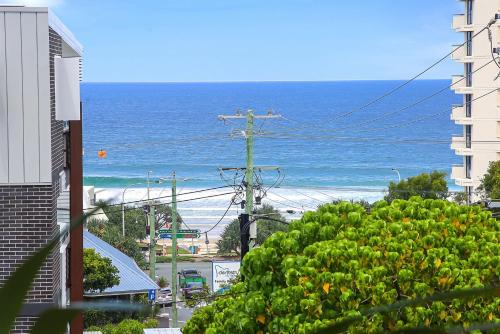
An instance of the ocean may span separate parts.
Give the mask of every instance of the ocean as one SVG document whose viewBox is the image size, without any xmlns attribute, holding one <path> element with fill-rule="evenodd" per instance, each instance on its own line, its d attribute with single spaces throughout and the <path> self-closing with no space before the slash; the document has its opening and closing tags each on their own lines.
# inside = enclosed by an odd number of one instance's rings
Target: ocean
<svg viewBox="0 0 500 334">
<path fill-rule="evenodd" d="M 360 107 L 402 83 L 398 81 L 290 82 L 206 83 L 83 83 L 81 91 L 84 108 L 84 183 L 99 188 L 98 197 L 107 200 L 121 198 L 122 189 L 131 186 L 126 195 L 126 202 L 143 198 L 147 172 L 152 171 L 152 179 L 170 176 L 174 170 L 179 178 L 180 192 L 221 186 L 242 175 L 231 171 L 220 173 L 220 167 L 244 167 L 246 145 L 241 133 L 245 126 L 245 120 L 220 121 L 217 115 L 233 115 L 239 110 L 253 109 L 256 115 L 281 114 L 283 119 L 255 120 L 255 166 L 278 166 L 279 170 L 264 170 L 258 173 L 265 187 L 275 185 L 266 194 L 264 201 L 279 207 L 281 211 L 292 210 L 299 212 L 335 198 L 378 200 L 388 183 L 397 179 L 396 168 L 403 178 L 432 170 L 451 172 L 451 166 L 462 162 L 450 149 L 451 136 L 462 132 L 450 119 L 451 106 L 462 102 L 450 89 L 412 108 L 404 108 L 450 85 L 450 80 L 418 80 L 375 104 L 360 110 Z M 198 226 L 208 226 L 218 220 L 229 204 L 229 196 L 180 203 L 179 210 L 185 221 Z M 166 183 L 156 185 L 154 192 L 158 196 L 169 196 Z M 224 222 L 236 217 L 238 210 L 233 206 Z M 107 158 L 98 158 L 99 149 L 107 152 Z"/>
</svg>

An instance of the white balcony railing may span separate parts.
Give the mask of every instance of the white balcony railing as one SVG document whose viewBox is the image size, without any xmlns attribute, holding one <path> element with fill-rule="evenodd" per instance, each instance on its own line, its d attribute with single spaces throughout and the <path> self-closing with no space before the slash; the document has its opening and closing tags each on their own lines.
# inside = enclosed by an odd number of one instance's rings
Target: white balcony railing
<svg viewBox="0 0 500 334">
<path fill-rule="evenodd" d="M 451 178 L 456 181 L 454 182 L 459 186 L 471 186 L 474 184 L 473 183 L 472 179 L 466 177 L 465 169 L 463 165 L 454 165 L 455 166 L 452 166 Z"/>
<path fill-rule="evenodd" d="M 467 143 L 466 138 L 462 136 L 463 137 L 452 137 L 451 145 L 450 146 L 452 150 L 454 150 L 457 155 L 469 155 L 472 153 L 471 144 L 470 146 L 471 142 Z"/>
<path fill-rule="evenodd" d="M 472 118 L 466 116 L 466 111 L 464 106 L 458 105 L 460 106 L 453 106 L 450 119 L 459 125 L 471 125 L 472 123 Z"/>
<path fill-rule="evenodd" d="M 458 14 L 453 16 L 452 24 L 452 28 L 457 31 L 459 31 L 463 29 L 466 24 L 466 18 L 464 14 Z"/>
<path fill-rule="evenodd" d="M 463 165 L 456 165 L 452 166 L 451 178 L 456 180 L 457 179 L 465 179 L 465 169 Z"/>
<path fill-rule="evenodd" d="M 453 76 L 452 77 L 452 84 L 451 89 L 457 91 L 465 88 L 466 81 L 464 76 L 462 75 L 455 75 Z"/>
<path fill-rule="evenodd" d="M 451 59 L 455 61 L 463 61 L 466 55 L 466 45 L 461 46 L 459 45 L 453 45 L 452 48 L 453 54 L 452 52 Z"/>
</svg>

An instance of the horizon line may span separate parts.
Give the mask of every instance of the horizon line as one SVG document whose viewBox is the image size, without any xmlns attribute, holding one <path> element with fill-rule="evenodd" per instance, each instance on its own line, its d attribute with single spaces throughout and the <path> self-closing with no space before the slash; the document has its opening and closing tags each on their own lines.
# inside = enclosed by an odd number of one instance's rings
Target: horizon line
<svg viewBox="0 0 500 334">
<path fill-rule="evenodd" d="M 97 84 L 121 84 L 125 83 L 130 84 L 185 84 L 208 83 L 220 84 L 227 83 L 317 83 L 340 82 L 358 82 L 381 81 L 407 81 L 410 79 L 347 79 L 345 80 L 239 80 L 217 81 L 82 81 L 82 83 Z M 434 78 L 432 79 L 416 79 L 412 81 L 428 81 L 451 80 L 444 78 Z"/>
</svg>

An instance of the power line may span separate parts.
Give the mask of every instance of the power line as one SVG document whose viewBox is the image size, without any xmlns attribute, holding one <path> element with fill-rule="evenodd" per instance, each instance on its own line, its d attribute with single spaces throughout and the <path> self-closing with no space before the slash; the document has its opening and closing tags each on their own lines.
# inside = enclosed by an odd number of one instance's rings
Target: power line
<svg viewBox="0 0 500 334">
<path fill-rule="evenodd" d="M 182 200 L 177 200 L 177 203 L 184 202 L 196 201 L 197 200 L 205 199 L 217 197 L 234 194 L 236 192 L 232 191 L 228 192 L 200 197 Z M 152 203 L 152 206 L 161 205 L 168 205 L 173 203 L 171 202 L 162 202 L 162 203 L 155 204 L 157 203 Z M 137 210 L 137 208 L 135 207 L 128 207 L 124 209 L 126 210 L 125 211 L 133 210 Z M 91 214 L 87 215 L 87 217 L 92 216 L 98 216 L 101 214 L 97 213 L 93 213 L 95 214 Z M 121 212 L 121 210 L 117 210 L 113 211 L 108 211 L 112 213 L 117 212 Z M 154 201 L 154 198 L 150 199 Z M 142 202 L 146 202 L 148 201 L 144 201 Z"/>
<path fill-rule="evenodd" d="M 322 127 L 317 127 L 318 131 L 325 132 L 336 132 L 348 130 L 362 126 L 366 125 L 370 125 L 374 122 L 378 121 L 398 113 L 403 112 L 410 109 L 415 107 L 431 99 L 458 84 L 466 79 L 465 75 L 464 77 L 421 99 L 402 108 L 392 111 L 384 113 L 374 118 L 358 123 L 343 127 L 330 129 L 326 129 Z M 484 68 L 493 62 L 495 60 L 490 60 L 490 61 L 478 68 L 473 71 L 470 75 L 476 73 Z M 301 130 L 300 126 L 299 128 L 291 128 L 288 130 Z M 498 90 L 497 88 L 491 92 Z"/>
<path fill-rule="evenodd" d="M 373 105 L 387 97 L 392 95 L 420 77 L 445 60 L 458 50 L 468 43 L 468 41 L 465 41 L 450 52 L 414 76 L 403 83 L 385 93 L 369 102 L 360 107 L 354 109 L 350 111 L 339 115 L 330 120 L 334 121 L 340 118 L 343 118 L 350 115 L 363 110 Z M 489 28 L 497 20 L 489 21 L 491 22 L 471 37 L 471 40 Z M 302 124 L 304 122 L 293 120 L 294 119 L 283 118 L 286 120 Z M 313 125 L 309 126 L 304 126 L 301 128 L 310 127 L 316 128 L 316 126 Z"/>
<path fill-rule="evenodd" d="M 201 233 L 204 234 L 211 232 L 214 229 L 220 224 L 227 214 L 234 203 L 234 198 L 235 200 L 234 196 L 230 203 L 228 207 L 222 216 L 218 221 L 217 223 L 212 226 L 212 227 L 207 230 Z"/>
</svg>

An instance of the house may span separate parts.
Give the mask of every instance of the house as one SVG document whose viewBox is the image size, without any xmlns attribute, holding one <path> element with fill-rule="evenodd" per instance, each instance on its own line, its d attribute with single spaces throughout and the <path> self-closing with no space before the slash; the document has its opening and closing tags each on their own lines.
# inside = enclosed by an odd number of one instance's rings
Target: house
<svg viewBox="0 0 500 334">
<path fill-rule="evenodd" d="M 118 269 L 119 273 L 120 283 L 101 292 L 85 292 L 85 297 L 89 298 L 104 297 L 108 297 L 129 296 L 137 294 L 147 294 L 151 290 L 159 290 L 160 288 L 153 280 L 138 267 L 134 260 L 120 251 L 88 231 L 84 231 L 84 249 L 94 249 L 99 254 L 104 257 L 111 259 L 113 265 Z"/>
<path fill-rule="evenodd" d="M 478 200 L 477 190 L 490 162 L 500 160 L 500 115 L 499 111 L 500 93 L 500 79 L 498 79 L 499 69 L 491 57 L 497 57 L 500 46 L 500 21 L 496 19 L 500 9 L 499 2 L 491 0 L 461 0 L 464 5 L 465 14 L 454 15 L 452 27 L 463 36 L 463 46 L 457 45 L 453 47 L 452 59 L 463 65 L 464 73 L 453 77 L 452 82 L 452 89 L 463 97 L 463 103 L 452 109 L 451 119 L 463 128 L 463 134 L 452 138 L 451 148 L 458 155 L 462 157 L 463 164 L 452 167 L 451 177 L 457 185 L 463 187 L 469 198 L 469 202 Z M 484 27 L 489 27 L 491 33 Z"/>
<path fill-rule="evenodd" d="M 40 271 L 27 297 L 24 307 L 10 333 L 26 333 L 36 320 L 36 316 L 45 309 L 56 306 L 65 307 L 71 301 L 82 300 L 82 258 L 83 254 L 81 230 L 76 229 L 70 234 L 66 231 L 70 218 L 81 216 L 81 181 L 82 177 L 81 146 L 80 66 L 82 54 L 82 46 L 68 29 L 46 7 L 0 6 L 0 240 L 0 284 L 10 277 L 11 273 L 32 254 L 54 237 L 59 237 L 60 242 Z M 84 324 L 79 317 L 72 326 L 72 333 L 81 333 L 78 323 Z"/>
</svg>

